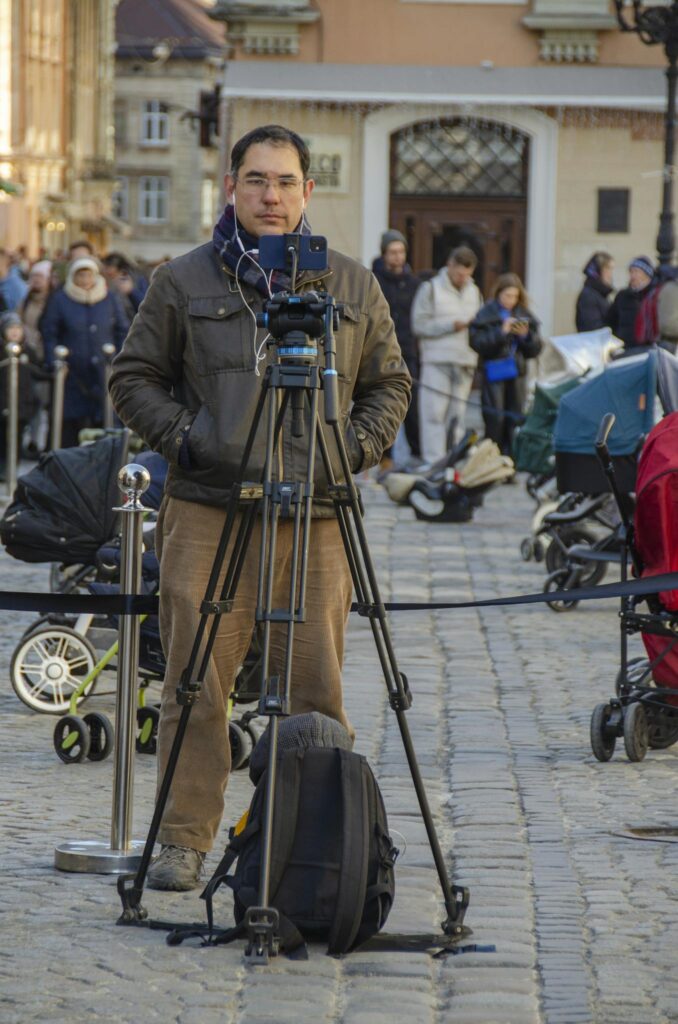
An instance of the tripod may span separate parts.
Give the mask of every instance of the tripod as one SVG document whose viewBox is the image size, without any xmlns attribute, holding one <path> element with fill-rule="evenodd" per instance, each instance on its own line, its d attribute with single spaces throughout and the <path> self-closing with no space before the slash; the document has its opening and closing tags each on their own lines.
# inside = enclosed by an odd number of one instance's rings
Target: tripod
<svg viewBox="0 0 678 1024">
<path fill-rule="evenodd" d="M 244 922 L 247 939 L 246 957 L 253 963 L 264 963 L 279 951 L 279 913 L 269 905 L 279 717 L 289 714 L 295 624 L 305 621 L 306 573 L 311 533 L 316 453 L 320 452 L 357 599 L 358 611 L 369 620 L 388 692 L 389 704 L 395 713 L 444 898 L 446 917 L 441 926 L 446 935 L 460 938 L 469 898 L 468 889 L 450 884 L 405 716 L 412 700 L 406 676 L 399 671 L 365 533 L 361 500 L 353 478 L 339 419 L 334 334 L 340 316 L 332 297 L 311 292 L 298 296 L 283 293 L 268 303 L 268 313 L 258 314 L 258 322 L 270 330 L 277 357 L 267 368 L 241 460 L 238 482 L 232 487 L 223 527 L 200 611 L 200 620 L 187 665 L 177 687 L 177 701 L 182 709 L 137 875 L 122 876 L 117 882 L 123 910 L 119 923 L 142 923 L 148 916 L 140 901 L 146 876 L 193 704 L 198 700 L 222 615 L 231 612 L 256 517 L 262 515 L 255 620 L 262 634 L 260 715 L 268 717 L 270 734 L 258 906 L 247 909 Z M 273 471 L 287 409 L 291 409 L 291 432 L 296 439 L 308 434 L 305 480 L 275 480 Z M 271 607 L 279 519 L 293 519 L 293 535 L 288 607 L 282 610 Z M 268 677 L 272 623 L 283 623 L 287 631 L 283 675 Z M 266 412 L 266 451 L 261 482 L 247 482 L 247 472 L 255 437 Z M 336 479 L 319 413 L 319 392 L 324 391 L 324 416 L 337 450 L 344 482 Z M 215 594 L 239 511 L 241 515 L 220 594 Z M 320 366 L 317 339 L 322 342 L 325 367 Z M 199 652 L 207 633 L 203 656 Z"/>
</svg>

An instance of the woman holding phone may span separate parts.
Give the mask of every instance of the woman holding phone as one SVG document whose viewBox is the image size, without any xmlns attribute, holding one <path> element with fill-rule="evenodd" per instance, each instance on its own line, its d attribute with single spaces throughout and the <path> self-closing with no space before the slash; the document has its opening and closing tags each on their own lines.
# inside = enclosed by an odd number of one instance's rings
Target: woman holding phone
<svg viewBox="0 0 678 1024">
<path fill-rule="evenodd" d="M 526 370 L 527 360 L 537 357 L 543 346 L 538 322 L 528 307 L 528 300 L 521 279 L 515 273 L 505 273 L 496 280 L 491 301 L 485 303 L 469 326 L 470 347 L 479 355 L 482 375 L 482 401 L 485 436 L 496 442 L 503 454 L 511 455 L 513 434 L 522 417 L 526 396 Z"/>
</svg>

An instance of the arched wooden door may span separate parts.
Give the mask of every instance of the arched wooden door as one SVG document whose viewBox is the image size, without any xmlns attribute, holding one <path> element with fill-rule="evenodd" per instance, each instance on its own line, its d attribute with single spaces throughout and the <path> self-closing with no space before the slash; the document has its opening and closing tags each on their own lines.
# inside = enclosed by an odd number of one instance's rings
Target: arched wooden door
<svg viewBox="0 0 678 1024">
<path fill-rule="evenodd" d="M 479 262 L 475 277 L 484 295 L 488 296 L 497 277 L 507 271 L 517 272 L 524 280 L 529 159 L 529 139 L 523 132 L 497 122 L 458 120 L 416 123 L 398 131 L 391 138 L 390 226 L 400 230 L 408 240 L 409 261 L 415 273 L 430 272 L 443 266 L 452 248 L 466 244 L 476 252 Z"/>
</svg>

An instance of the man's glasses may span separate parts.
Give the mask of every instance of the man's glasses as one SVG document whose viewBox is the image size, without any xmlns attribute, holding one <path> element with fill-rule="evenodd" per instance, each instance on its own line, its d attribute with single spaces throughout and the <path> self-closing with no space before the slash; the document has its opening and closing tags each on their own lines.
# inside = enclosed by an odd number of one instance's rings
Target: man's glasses
<svg viewBox="0 0 678 1024">
<path fill-rule="evenodd" d="M 294 176 L 281 176 L 265 177 L 261 175 L 249 175 L 242 179 L 237 179 L 239 182 L 244 192 L 255 194 L 263 194 L 270 187 L 274 188 L 279 194 L 291 196 L 295 194 L 304 183 L 303 179 L 299 179 Z"/>
</svg>

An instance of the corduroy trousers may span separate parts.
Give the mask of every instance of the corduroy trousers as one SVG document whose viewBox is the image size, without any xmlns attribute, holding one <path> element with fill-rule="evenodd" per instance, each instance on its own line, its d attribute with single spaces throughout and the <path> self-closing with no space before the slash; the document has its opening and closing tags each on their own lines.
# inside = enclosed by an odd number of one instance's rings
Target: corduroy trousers
<svg viewBox="0 0 678 1024">
<path fill-rule="evenodd" d="M 211 849 L 223 815 L 225 790 L 230 769 L 230 748 L 228 732 L 228 701 L 236 676 L 248 650 L 254 626 L 262 524 L 256 520 L 231 612 L 223 615 L 198 702 L 193 706 L 158 836 L 161 843 L 184 846 L 206 852 Z M 158 739 L 158 783 L 163 778 L 181 710 L 176 700 L 176 687 L 188 662 L 200 618 L 200 610 L 225 518 L 225 509 L 169 498 L 163 502 L 156 531 L 156 546 L 160 563 L 160 631 L 167 664 L 163 690 Z M 306 622 L 295 625 L 291 682 L 291 713 L 318 711 L 336 719 L 354 733 L 344 712 L 341 681 L 345 630 L 352 598 L 352 581 L 337 519 L 313 519 L 307 573 Z M 279 520 L 272 607 L 288 608 L 293 534 L 293 521 Z M 271 626 L 271 653 L 268 675 L 282 674 L 286 644 L 286 623 Z M 230 553 L 229 547 L 215 597 L 219 596 Z M 244 808 L 236 808 L 238 819 Z"/>
</svg>

